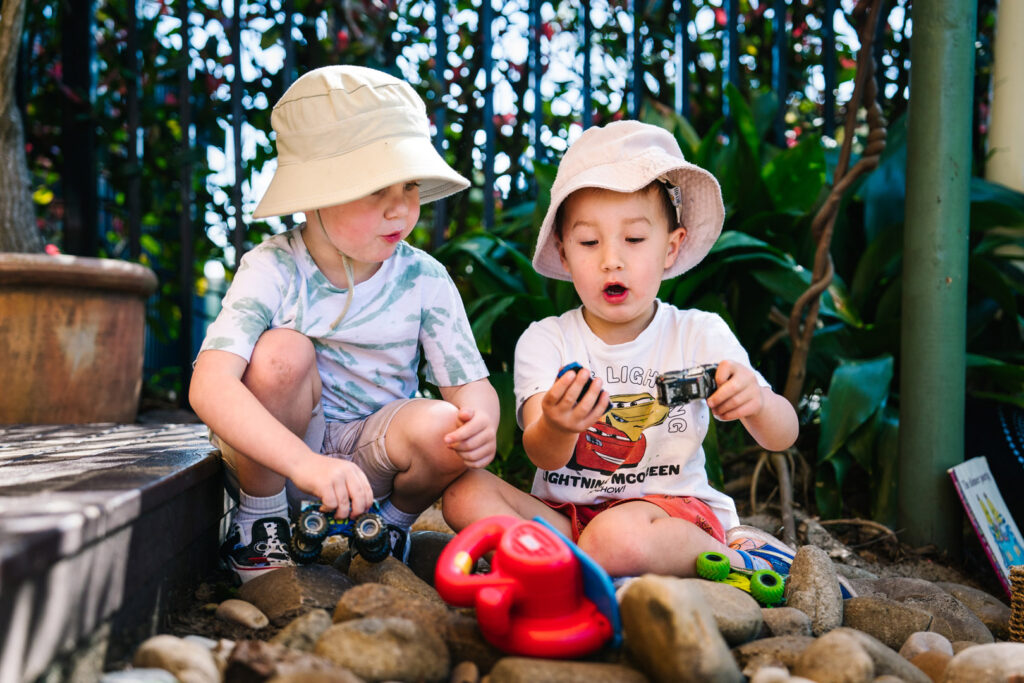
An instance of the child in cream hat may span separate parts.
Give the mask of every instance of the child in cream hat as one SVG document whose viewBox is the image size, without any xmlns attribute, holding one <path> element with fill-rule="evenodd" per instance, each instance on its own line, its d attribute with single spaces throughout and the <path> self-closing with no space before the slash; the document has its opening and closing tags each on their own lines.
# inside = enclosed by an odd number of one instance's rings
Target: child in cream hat
<svg viewBox="0 0 1024 683">
<path fill-rule="evenodd" d="M 614 577 L 651 573 L 692 577 L 699 553 L 718 550 L 740 569 L 772 568 L 786 575 L 794 551 L 761 530 L 740 526 L 733 500 L 709 485 L 702 446 L 711 413 L 719 420 L 739 420 L 763 448 L 782 451 L 793 444 L 799 431 L 795 410 L 750 366 L 748 356 L 726 323 L 717 314 L 679 309 L 656 299 L 662 280 L 683 274 L 704 259 L 721 231 L 724 213 L 719 185 L 711 174 L 685 160 L 675 139 L 664 129 L 634 121 L 623 121 L 587 130 L 568 150 L 559 167 L 533 260 L 536 271 L 549 277 L 572 281 L 583 306 L 532 324 L 518 341 L 515 357 L 515 388 L 524 448 L 537 470 L 530 496 L 483 470 L 467 471 L 443 496 L 447 522 L 457 530 L 486 515 L 542 516 L 574 541 Z M 655 380 L 661 373 L 715 363 L 717 390 L 706 399 L 669 407 L 656 401 Z M 585 370 L 558 375 L 561 367 L 577 361 Z"/>
<path fill-rule="evenodd" d="M 465 189 L 470 184 L 443 161 L 431 143 L 425 106 L 409 84 L 373 69 L 330 65 L 299 77 L 274 107 L 271 120 L 277 136 L 278 164 L 273 180 L 253 214 L 255 218 L 304 212 L 305 224 L 263 242 L 243 257 L 218 316 L 209 328 L 195 365 L 189 400 L 223 454 L 231 489 L 238 488 L 239 509 L 221 553 L 243 582 L 289 563 L 289 502 L 294 515 L 298 501 L 315 499 L 339 518 L 361 515 L 376 500 L 390 530 L 393 554 L 404 560 L 409 556 L 408 527 L 464 469 L 485 467 L 495 454 L 498 401 L 473 337 L 460 296 L 442 264 L 404 241 L 418 221 L 420 205 Z M 443 401 L 417 398 L 417 373 L 422 355 L 428 380 L 439 388 Z"/>
</svg>

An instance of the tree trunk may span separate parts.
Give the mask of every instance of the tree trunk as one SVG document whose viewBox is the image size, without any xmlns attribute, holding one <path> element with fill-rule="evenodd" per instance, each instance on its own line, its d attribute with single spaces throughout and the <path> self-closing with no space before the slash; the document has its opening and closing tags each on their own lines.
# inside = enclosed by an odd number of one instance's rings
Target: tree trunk
<svg viewBox="0 0 1024 683">
<path fill-rule="evenodd" d="M 36 224 L 32 200 L 22 124 L 14 95 L 16 67 L 25 12 L 25 0 L 3 0 L 3 12 L 0 16 L 0 251 L 21 252 L 42 252 L 43 241 Z"/>
</svg>

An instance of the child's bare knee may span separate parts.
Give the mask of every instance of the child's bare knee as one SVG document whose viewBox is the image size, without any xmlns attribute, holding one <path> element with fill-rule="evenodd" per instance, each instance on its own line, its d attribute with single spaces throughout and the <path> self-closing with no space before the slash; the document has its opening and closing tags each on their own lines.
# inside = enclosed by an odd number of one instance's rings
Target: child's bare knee
<svg viewBox="0 0 1024 683">
<path fill-rule="evenodd" d="M 266 388 L 275 389 L 293 387 L 311 379 L 312 375 L 317 374 L 314 348 L 310 339 L 301 333 L 286 329 L 273 329 L 263 333 L 255 345 L 252 356 L 242 380 L 251 389 Z"/>
</svg>

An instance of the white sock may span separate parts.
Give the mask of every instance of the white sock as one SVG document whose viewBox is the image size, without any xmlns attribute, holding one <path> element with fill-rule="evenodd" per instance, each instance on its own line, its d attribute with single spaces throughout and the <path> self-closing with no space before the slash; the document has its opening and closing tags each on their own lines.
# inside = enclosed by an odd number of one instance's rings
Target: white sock
<svg viewBox="0 0 1024 683">
<path fill-rule="evenodd" d="M 408 530 L 421 514 L 419 513 L 408 513 L 401 510 L 394 506 L 388 497 L 380 506 L 380 515 L 387 524 Z"/>
<path fill-rule="evenodd" d="M 262 518 L 276 517 L 288 520 L 286 491 L 282 489 L 279 493 L 265 497 L 252 496 L 239 489 L 239 506 L 234 522 L 238 525 L 240 532 L 242 545 L 248 545 L 251 540 L 251 531 L 253 523 Z"/>
</svg>

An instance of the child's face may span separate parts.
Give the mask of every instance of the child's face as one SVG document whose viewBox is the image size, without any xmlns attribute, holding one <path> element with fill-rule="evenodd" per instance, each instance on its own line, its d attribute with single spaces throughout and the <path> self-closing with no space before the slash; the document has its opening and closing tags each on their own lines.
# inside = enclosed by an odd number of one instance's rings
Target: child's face
<svg viewBox="0 0 1024 683">
<path fill-rule="evenodd" d="M 662 200 L 654 191 L 628 193 L 586 189 L 574 193 L 565 201 L 559 250 L 562 264 L 570 274 L 584 307 L 584 316 L 594 333 L 609 343 L 620 343 L 636 337 L 649 323 L 654 310 L 653 303 L 661 283 L 664 271 L 673 263 L 686 233 L 685 228 L 667 225 Z"/>
<path fill-rule="evenodd" d="M 419 184 L 415 182 L 394 184 L 354 201 L 321 209 L 320 213 L 325 227 L 335 247 L 358 263 L 378 264 L 384 261 L 394 253 L 398 243 L 410 234 L 420 215 Z"/>
</svg>

